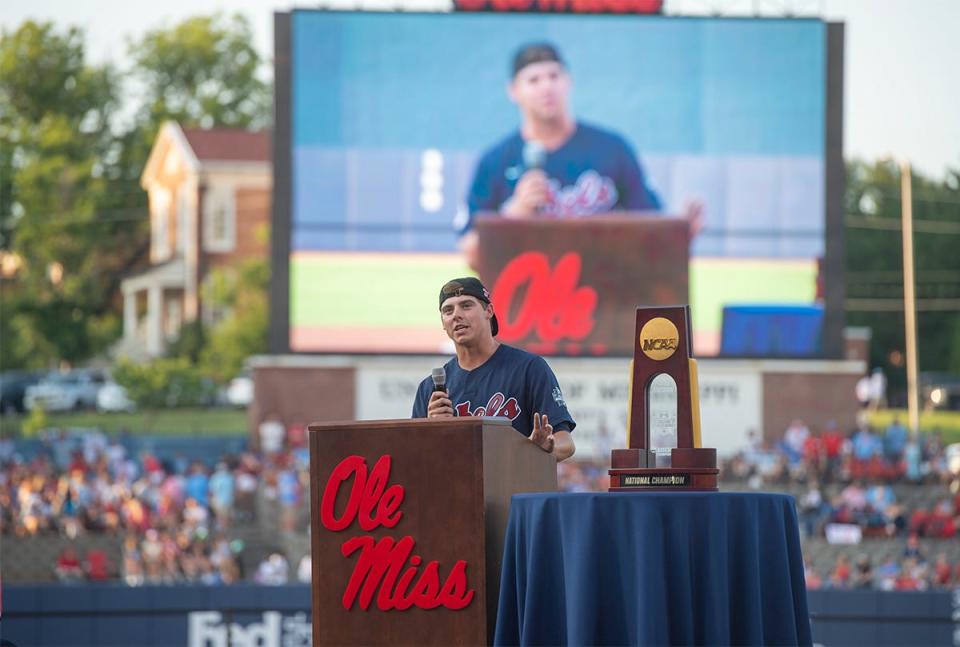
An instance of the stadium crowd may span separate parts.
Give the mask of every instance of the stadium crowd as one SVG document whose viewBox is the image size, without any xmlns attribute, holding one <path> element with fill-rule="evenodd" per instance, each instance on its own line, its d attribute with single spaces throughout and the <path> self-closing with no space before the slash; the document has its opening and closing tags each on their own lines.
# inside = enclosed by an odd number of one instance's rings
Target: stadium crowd
<svg viewBox="0 0 960 647">
<path fill-rule="evenodd" d="M 0 440 L 0 534 L 27 537 L 41 534 L 62 536 L 66 544 L 52 569 L 61 581 L 121 579 L 129 584 L 193 582 L 215 585 L 250 579 L 267 584 L 287 583 L 292 577 L 309 582 L 309 555 L 299 562 L 293 574 L 284 554 L 272 552 L 247 574 L 243 569 L 244 542 L 232 531 L 240 524 L 257 523 L 258 499 L 277 511 L 282 533 L 305 533 L 309 459 L 303 429 L 286 427 L 272 416 L 261 427 L 256 449 L 206 462 L 178 457 L 162 460 L 124 435 L 110 439 L 95 429 L 70 438 L 61 429 L 43 432 L 39 449 L 29 458 L 22 457 L 12 439 Z M 928 556 L 919 548 L 919 538 L 954 539 L 960 528 L 960 483 L 937 433 L 912 441 L 903 426 L 896 421 L 881 434 L 864 427 L 844 436 L 833 424 L 817 434 L 797 419 L 789 427 L 778 444 L 763 443 L 751 432 L 746 447 L 721 465 L 723 489 L 777 489 L 794 493 L 804 536 L 829 538 L 831 528 L 855 526 L 865 539 L 889 540 L 890 553 L 873 564 L 869 554 L 842 555 L 829 573 L 819 573 L 812 563 L 807 564 L 807 586 L 844 588 L 865 587 L 904 590 L 960 586 L 960 563 L 951 564 L 946 553 Z M 608 484 L 606 466 L 585 461 L 568 461 L 559 465 L 560 487 L 567 491 L 604 491 Z M 71 541 L 89 534 L 121 536 L 123 548 L 116 562 L 101 548 L 92 548 L 80 556 Z M 923 487 L 928 505 L 899 501 L 894 488 L 911 483 Z"/>
<path fill-rule="evenodd" d="M 0 534 L 27 537 L 44 534 L 62 536 L 67 543 L 52 568 L 61 581 L 99 581 L 118 578 L 133 586 L 148 583 L 198 582 L 208 584 L 229 584 L 245 577 L 275 583 L 278 579 L 279 555 L 270 555 L 253 574 L 243 574 L 240 556 L 244 548 L 243 541 L 230 534 L 235 524 L 255 522 L 258 495 L 279 508 L 281 531 L 296 532 L 306 484 L 308 457 L 305 448 L 291 447 L 278 452 L 244 452 L 237 456 L 224 456 L 212 466 L 198 460 L 160 460 L 147 450 L 134 454 L 128 450 L 129 438 L 108 440 L 104 434 L 92 429 L 77 437 L 67 435 L 62 429 L 43 432 L 40 447 L 30 459 L 23 458 L 9 438 L 0 442 Z M 71 541 L 88 534 L 122 535 L 122 553 L 116 565 L 99 547 L 79 556 Z"/>
</svg>

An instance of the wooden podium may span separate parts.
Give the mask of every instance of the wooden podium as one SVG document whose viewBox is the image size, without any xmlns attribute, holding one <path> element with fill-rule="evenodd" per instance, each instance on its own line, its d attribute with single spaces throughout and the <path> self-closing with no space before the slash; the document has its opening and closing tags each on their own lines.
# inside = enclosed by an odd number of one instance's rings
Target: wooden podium
<svg viewBox="0 0 960 647">
<path fill-rule="evenodd" d="M 556 460 L 530 443 L 503 418 L 456 418 L 439 420 L 366 421 L 309 425 L 310 448 L 313 645 L 354 645 L 415 644 L 473 645 L 490 643 L 493 639 L 504 537 L 512 493 L 557 491 Z"/>
</svg>

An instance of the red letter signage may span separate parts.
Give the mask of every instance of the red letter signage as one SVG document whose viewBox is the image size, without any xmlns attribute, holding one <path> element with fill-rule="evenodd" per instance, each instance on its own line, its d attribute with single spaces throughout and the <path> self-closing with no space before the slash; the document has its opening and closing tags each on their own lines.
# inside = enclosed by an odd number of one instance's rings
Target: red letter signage
<svg viewBox="0 0 960 647">
<path fill-rule="evenodd" d="M 350 610 L 357 602 L 362 610 L 368 610 L 375 599 L 377 608 L 383 611 L 408 609 L 413 606 L 423 609 L 444 608 L 458 610 L 468 607 L 476 592 L 468 587 L 465 560 L 458 560 L 444 579 L 441 575 L 439 563 L 435 560 L 425 563 L 420 555 L 414 554 L 415 539 L 407 534 L 398 541 L 391 537 L 383 537 L 377 541 L 369 534 L 348 538 L 342 545 L 341 552 L 346 559 L 359 551 L 357 561 L 342 598 L 344 608 Z M 368 474 L 366 462 L 362 456 L 348 456 L 335 467 L 322 493 L 320 515 L 322 525 L 329 530 L 337 532 L 347 529 L 357 520 L 362 530 L 369 532 L 381 527 L 394 528 L 403 516 L 399 508 L 406 492 L 401 484 L 388 485 L 392 459 L 389 455 L 383 455 Z M 338 517 L 335 512 L 340 487 L 353 477 L 343 514 Z"/>
</svg>

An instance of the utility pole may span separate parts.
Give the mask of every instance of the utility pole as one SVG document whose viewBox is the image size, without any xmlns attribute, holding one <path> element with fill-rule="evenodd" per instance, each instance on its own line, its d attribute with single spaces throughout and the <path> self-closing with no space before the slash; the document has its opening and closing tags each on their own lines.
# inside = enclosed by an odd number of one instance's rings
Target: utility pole
<svg viewBox="0 0 960 647">
<path fill-rule="evenodd" d="M 911 438 L 915 440 L 919 431 L 919 419 L 917 377 L 918 363 L 917 352 L 915 286 L 914 267 L 913 224 L 912 211 L 911 170 L 909 162 L 905 160 L 899 160 L 899 165 L 901 180 L 901 204 L 903 259 L 906 365 L 907 373 L 907 394 L 909 427 Z"/>
</svg>

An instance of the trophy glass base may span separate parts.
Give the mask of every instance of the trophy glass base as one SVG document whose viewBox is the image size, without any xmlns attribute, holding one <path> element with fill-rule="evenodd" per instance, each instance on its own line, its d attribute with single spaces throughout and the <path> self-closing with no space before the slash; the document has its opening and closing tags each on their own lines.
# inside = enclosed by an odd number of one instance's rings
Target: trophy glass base
<svg viewBox="0 0 960 647">
<path fill-rule="evenodd" d="M 711 448 L 674 448 L 671 453 L 671 467 L 656 467 L 656 454 L 650 449 L 616 449 L 611 452 L 611 468 L 608 472 L 610 479 L 609 492 L 647 491 L 653 490 L 704 491 L 718 491 L 718 471 L 716 464 L 716 450 Z"/>
</svg>

